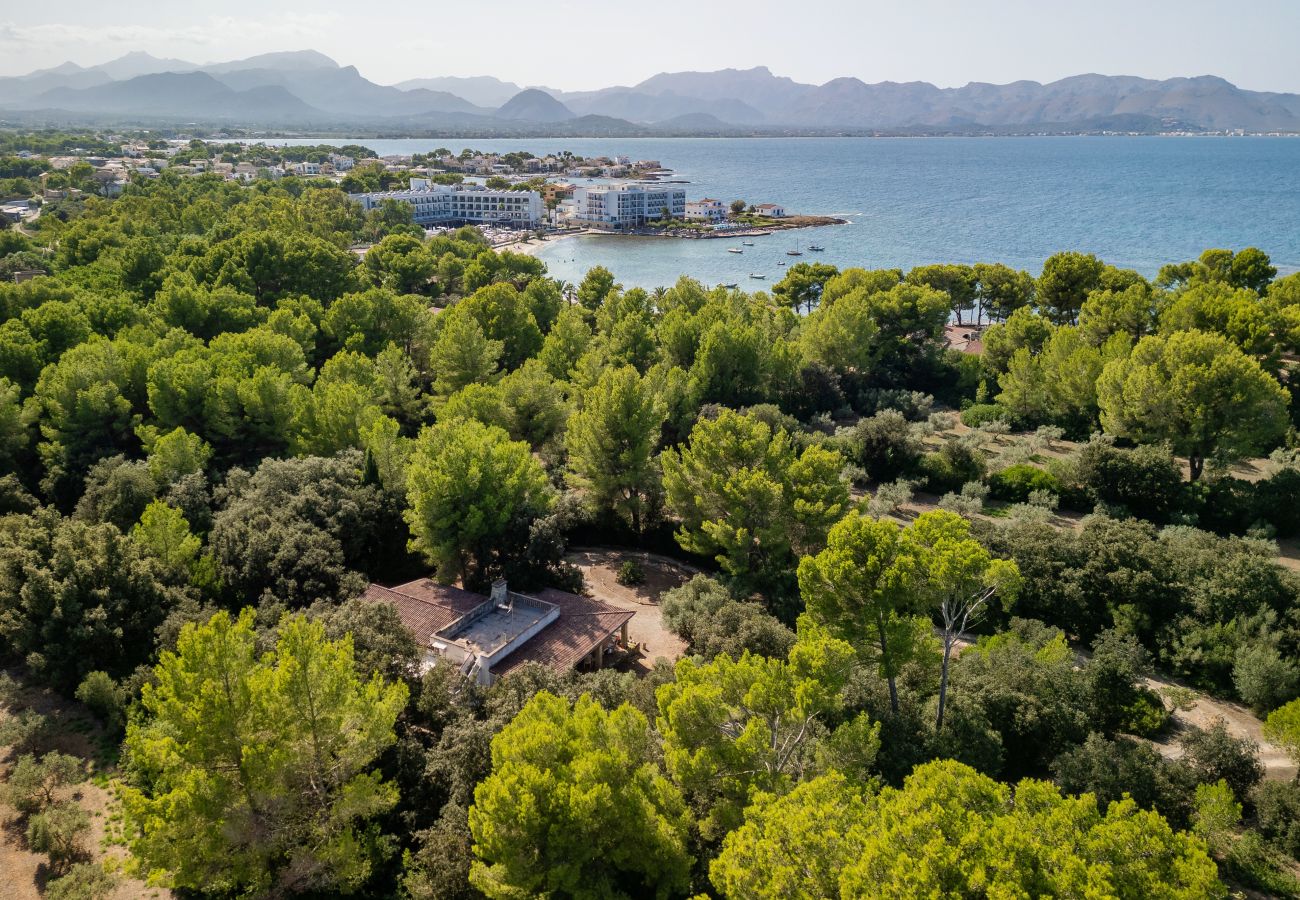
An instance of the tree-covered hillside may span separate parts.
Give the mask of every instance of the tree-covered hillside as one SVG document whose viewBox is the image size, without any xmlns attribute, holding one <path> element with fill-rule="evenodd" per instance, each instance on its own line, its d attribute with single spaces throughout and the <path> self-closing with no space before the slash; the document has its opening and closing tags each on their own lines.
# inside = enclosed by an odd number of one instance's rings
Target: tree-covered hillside
<svg viewBox="0 0 1300 900">
<path fill-rule="evenodd" d="M 1300 532 L 1296 381 L 1300 334 L 1300 274 L 1281 278 L 1260 250 L 1211 250 L 1150 280 L 1077 252 L 1051 257 L 1038 277 L 994 263 L 877 270 L 796 264 L 770 294 L 706 288 L 688 279 L 652 292 L 623 288 L 602 268 L 573 285 L 554 281 L 531 255 L 494 251 L 473 227 L 428 236 L 398 203 L 365 213 L 339 189 L 290 178 L 250 185 L 164 174 L 113 199 L 87 198 L 0 234 L 0 270 L 44 273 L 0 288 L 0 653 L 6 666 L 0 739 L 10 755 L 5 798 L 26 846 L 49 857 L 49 896 L 104 897 L 124 874 L 189 897 L 564 898 L 1019 896 L 1220 897 L 1237 888 L 1300 897 L 1300 782 L 1265 778 L 1255 747 L 1223 725 L 1173 730 L 1190 690 L 1159 694 L 1142 681 L 1153 668 L 1268 717 L 1267 738 L 1300 757 L 1300 576 L 1278 564 L 1279 544 Z M 420 671 L 422 652 L 390 606 L 359 599 L 368 582 L 393 584 L 425 574 L 478 591 L 504 576 L 515 590 L 584 589 L 565 547 L 578 542 L 652 549 L 691 561 L 704 573 L 657 599 L 654 611 L 688 648 L 642 677 L 611 669 L 563 674 L 533 664 L 480 688 L 447 664 Z M 94 774 L 114 791 L 108 868 L 73 787 L 90 774 L 62 743 L 60 718 L 17 699 L 45 687 L 94 714 L 105 747 Z M 983 326 L 981 355 L 946 346 L 950 320 Z"/>
</svg>

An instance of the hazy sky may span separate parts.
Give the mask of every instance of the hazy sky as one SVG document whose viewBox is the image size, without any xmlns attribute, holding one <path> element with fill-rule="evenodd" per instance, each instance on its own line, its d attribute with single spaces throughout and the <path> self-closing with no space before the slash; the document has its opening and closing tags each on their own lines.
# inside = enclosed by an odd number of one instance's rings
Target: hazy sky
<svg viewBox="0 0 1300 900">
<path fill-rule="evenodd" d="M 657 72 L 766 65 L 778 74 L 818 83 L 841 75 L 868 80 L 924 80 L 948 87 L 972 81 L 1050 80 L 1084 72 L 1162 77 L 1216 73 L 1246 88 L 1300 92 L 1300 55 L 1294 48 L 1300 29 L 1300 0 L 811 0 L 491 0 L 414 0 L 278 2 L 274 0 L 227 0 L 219 5 L 131 0 L 0 0 L 0 74 L 17 74 L 69 60 L 92 65 L 135 50 L 203 63 L 286 49 L 317 49 L 382 84 L 420 76 L 491 74 L 521 83 L 574 90 L 637 82 Z"/>
</svg>

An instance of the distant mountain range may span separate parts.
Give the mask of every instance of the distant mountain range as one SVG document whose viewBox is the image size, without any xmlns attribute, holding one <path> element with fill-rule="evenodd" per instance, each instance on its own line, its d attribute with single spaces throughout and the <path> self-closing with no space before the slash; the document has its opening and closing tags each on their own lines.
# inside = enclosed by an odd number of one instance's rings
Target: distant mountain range
<svg viewBox="0 0 1300 900">
<path fill-rule="evenodd" d="M 856 78 L 838 78 L 821 85 L 800 83 L 764 68 L 658 74 L 636 85 L 577 92 L 522 86 L 489 76 L 420 78 L 389 86 L 377 84 L 316 51 L 269 53 L 237 61 L 202 65 L 135 52 L 99 66 L 84 67 L 71 62 L 22 76 L 0 78 L 0 118 L 29 122 L 201 123 L 305 130 L 351 128 L 381 129 L 386 133 L 441 131 L 486 134 L 571 134 L 1008 133 L 1088 131 L 1300 131 L 1300 94 L 1245 91 L 1216 76 L 1158 80 L 1126 76 L 1081 75 L 1046 84 L 1026 80 L 1004 85 L 972 83 L 960 88 L 940 88 L 925 82 L 868 84 Z"/>
</svg>

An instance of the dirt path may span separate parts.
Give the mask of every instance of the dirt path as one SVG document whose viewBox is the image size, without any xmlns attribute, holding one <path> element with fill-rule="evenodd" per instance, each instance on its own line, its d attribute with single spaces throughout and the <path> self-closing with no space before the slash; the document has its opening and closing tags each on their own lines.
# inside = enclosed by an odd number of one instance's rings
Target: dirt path
<svg viewBox="0 0 1300 900">
<path fill-rule="evenodd" d="M 1283 781 L 1295 779 L 1298 767 L 1285 751 L 1263 739 L 1262 722 L 1247 708 L 1237 703 L 1216 699 L 1194 691 L 1195 702 L 1189 710 L 1173 710 L 1171 726 L 1161 739 L 1152 741 L 1157 750 L 1166 758 L 1177 759 L 1183 754 L 1178 739 L 1191 728 L 1205 729 L 1213 726 L 1217 720 L 1223 720 L 1230 734 L 1238 738 L 1246 738 L 1258 744 L 1259 759 L 1269 779 Z M 1186 687 L 1159 675 L 1143 679 L 1146 686 L 1161 694 L 1164 689 Z"/>
<path fill-rule="evenodd" d="M 79 704 L 69 703 L 46 689 L 22 688 L 11 707 L 0 702 L 0 721 L 23 709 L 31 709 L 48 716 L 52 724 L 49 738 L 43 741 L 40 751 L 56 750 L 76 756 L 85 762 L 88 774 L 94 774 L 99 758 L 100 729 Z M 28 850 L 25 837 L 25 820 L 0 797 L 0 900 L 41 900 L 49 875 L 45 856 Z M 57 799 L 74 801 L 90 814 L 91 828 L 84 842 L 90 860 L 96 862 L 112 861 L 111 865 L 119 868 L 126 855 L 124 848 L 106 842 L 106 833 L 118 812 L 118 802 L 110 790 L 90 780 L 60 790 Z M 122 878 L 110 900 L 160 900 L 173 896 L 170 891 L 149 886 L 138 880 Z M 11 747 L 0 747 L 0 782 L 4 782 L 15 760 Z"/>
<path fill-rule="evenodd" d="M 662 593 L 680 585 L 698 573 L 697 569 L 667 557 L 649 552 L 607 548 L 574 548 L 565 558 L 582 571 L 588 590 L 596 599 L 636 613 L 629 625 L 629 639 L 642 645 L 642 650 L 634 665 L 634 670 L 643 674 L 651 669 L 656 658 L 663 657 L 673 662 L 685 654 L 686 644 L 664 626 L 658 600 Z M 627 560 L 636 560 L 645 570 L 645 581 L 636 587 L 618 584 L 617 575 L 620 566 Z"/>
</svg>

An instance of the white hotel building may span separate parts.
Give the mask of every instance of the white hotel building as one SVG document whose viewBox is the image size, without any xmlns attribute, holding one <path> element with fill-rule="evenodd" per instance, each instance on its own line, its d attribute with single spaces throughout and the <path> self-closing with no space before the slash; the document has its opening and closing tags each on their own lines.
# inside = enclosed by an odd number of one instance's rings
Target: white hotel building
<svg viewBox="0 0 1300 900">
<path fill-rule="evenodd" d="M 365 210 L 375 209 L 385 200 L 393 200 L 410 204 L 413 208 L 413 221 L 419 225 L 488 224 L 524 228 L 536 227 L 543 222 L 543 203 L 539 191 L 496 190 L 473 184 L 440 185 L 430 183 L 428 179 L 412 178 L 408 190 L 349 194 L 350 198 L 361 203 Z"/>
<path fill-rule="evenodd" d="M 618 184 L 577 187 L 574 193 L 572 223 L 581 227 L 609 230 L 623 230 L 641 227 L 651 222 L 667 218 L 684 219 L 686 208 L 686 193 L 684 188 L 651 184 L 622 183 Z"/>
</svg>

